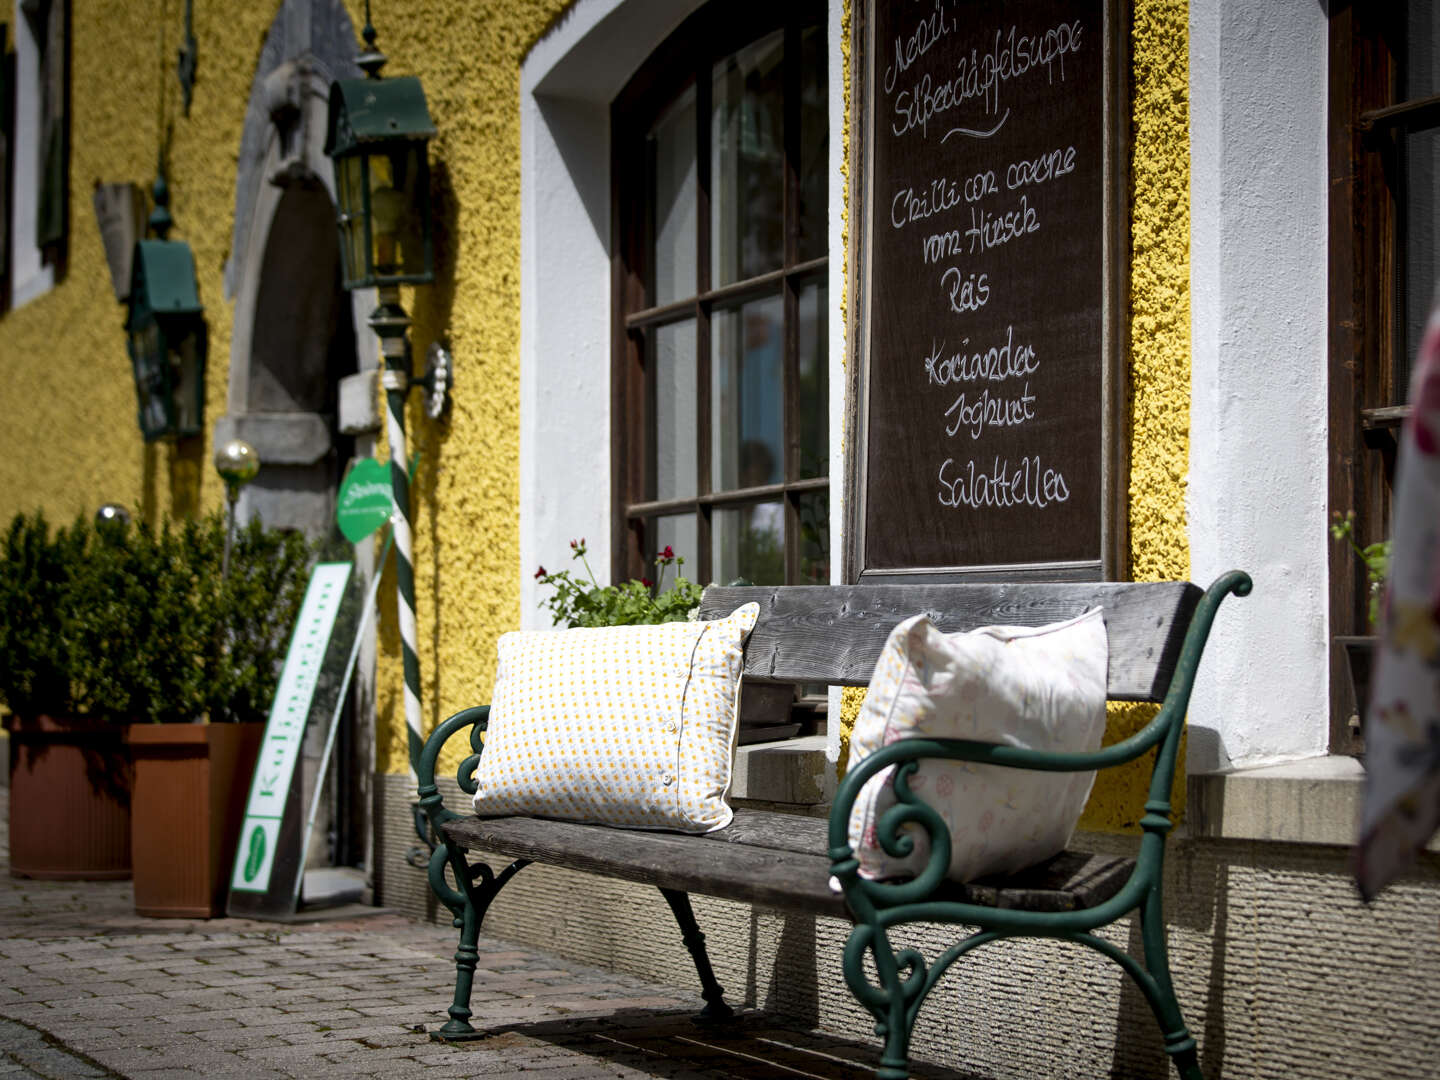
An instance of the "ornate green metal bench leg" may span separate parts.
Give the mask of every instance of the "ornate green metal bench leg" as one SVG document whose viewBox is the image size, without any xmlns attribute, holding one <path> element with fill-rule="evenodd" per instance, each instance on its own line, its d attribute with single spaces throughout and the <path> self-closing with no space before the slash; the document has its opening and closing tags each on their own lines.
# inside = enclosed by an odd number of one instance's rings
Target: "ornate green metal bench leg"
<svg viewBox="0 0 1440 1080">
<path fill-rule="evenodd" d="M 687 892 L 662 888 L 661 892 L 668 903 L 681 931 L 683 941 L 693 958 L 702 986 L 702 997 L 707 1004 L 700 1014 L 700 1019 L 708 1021 L 720 1021 L 732 1018 L 734 1014 L 732 1008 L 723 1000 L 723 988 L 719 985 L 708 957 L 704 934 L 700 931 Z"/>
<path fill-rule="evenodd" d="M 1166 928 L 1159 889 L 1152 889 L 1140 910 L 1145 966 L 1154 982 L 1155 992 L 1151 1005 L 1162 1031 L 1166 1048 L 1183 1080 L 1202 1080 L 1196 1049 L 1196 1043 L 1185 1025 L 1174 989 L 1169 966 Z"/>
<path fill-rule="evenodd" d="M 875 1031 L 885 1042 L 876 1074 L 877 1080 L 908 1080 L 908 1051 L 912 1028 L 920 1003 L 914 999 L 917 993 L 923 996 L 924 976 L 912 980 L 902 979 L 900 968 L 907 966 L 913 979 L 920 961 L 917 953 L 895 954 L 884 931 L 872 925 L 858 923 L 852 930 L 845 948 L 842 967 L 846 981 L 858 1002 L 868 1009 L 876 1020 Z M 872 954 L 880 985 L 873 985 L 867 976 L 863 957 L 868 950 Z"/>
<path fill-rule="evenodd" d="M 461 931 L 460 940 L 454 957 L 457 971 L 453 1003 L 447 1011 L 451 1019 L 431 1036 L 437 1041 L 460 1041 L 484 1037 L 484 1033 L 476 1031 L 469 1022 L 472 1013 L 469 1007 L 475 971 L 478 963 L 478 936 L 485 915 L 491 902 L 507 882 L 530 862 L 518 859 L 496 876 L 487 864 L 467 865 L 463 852 L 452 851 L 442 844 L 432 854 L 429 866 L 429 881 L 437 897 L 452 911 L 454 926 Z M 462 887 L 458 890 L 452 889 L 443 877 L 446 864 L 452 867 Z"/>
<path fill-rule="evenodd" d="M 530 862 L 518 859 L 496 875 L 486 863 L 469 864 L 464 850 L 450 845 L 443 835 L 443 826 L 458 816 L 446 809 L 435 782 L 435 770 L 442 746 L 457 732 L 469 727 L 472 754 L 460 763 L 456 779 L 462 791 L 473 796 L 475 789 L 473 774 L 483 747 L 483 733 L 488 722 L 489 706 L 481 706 L 460 712 L 440 724 L 424 744 L 417 765 L 419 805 L 426 815 L 438 845 L 433 843 L 427 878 L 436 896 L 453 914 L 453 925 L 462 932 L 455 956 L 457 974 L 453 1001 L 448 1011 L 450 1020 L 430 1037 L 439 1041 L 456 1041 L 484 1037 L 468 1023 L 472 1014 L 469 1006 L 478 959 L 478 936 L 488 907 L 507 882 Z M 457 884 L 453 889 L 444 876 L 448 865 Z"/>
</svg>

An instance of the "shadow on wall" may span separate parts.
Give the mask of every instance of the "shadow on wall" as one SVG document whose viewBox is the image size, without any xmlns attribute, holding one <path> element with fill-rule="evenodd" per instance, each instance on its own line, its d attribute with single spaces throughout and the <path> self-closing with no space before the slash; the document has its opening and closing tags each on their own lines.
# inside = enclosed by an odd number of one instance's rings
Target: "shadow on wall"
<svg viewBox="0 0 1440 1080">
<path fill-rule="evenodd" d="M 176 521 L 196 518 L 200 516 L 205 460 L 205 441 L 202 435 L 169 442 L 141 443 L 141 519 L 153 528 L 160 529 L 164 516 Z M 169 505 L 165 514 L 161 513 L 159 484 L 162 453 L 168 483 Z"/>
<path fill-rule="evenodd" d="M 749 943 L 744 1004 L 810 1027 L 818 1027 L 820 1019 L 817 960 L 817 926 L 815 916 L 793 913 L 783 914 L 780 936 L 762 999 L 757 961 L 760 932 L 760 913 L 752 908 L 749 921 Z"/>
<path fill-rule="evenodd" d="M 204 439 L 201 435 L 178 440 L 167 447 L 170 485 L 170 516 L 172 520 L 197 519 L 201 512 L 201 492 L 203 484 L 204 460 Z"/>
<path fill-rule="evenodd" d="M 412 433 L 412 453 L 419 451 L 420 459 L 412 487 L 411 524 L 418 534 L 422 509 L 429 538 L 428 597 L 434 614 L 430 622 L 429 655 L 422 669 L 422 684 L 428 697 L 428 730 L 441 723 L 440 702 L 443 698 L 441 652 L 442 603 L 441 545 L 438 515 L 437 481 L 442 450 L 451 435 L 450 408 L 436 422 L 427 417 L 421 404 L 423 391 L 418 391 L 410 396 L 406 428 Z M 414 312 L 410 347 L 421 355 L 412 357 L 412 370 L 425 371 L 425 354 L 433 341 L 451 347 L 449 336 L 455 296 L 458 253 L 457 202 L 449 169 L 443 161 L 433 161 L 431 176 L 435 280 L 433 285 L 414 290 Z M 477 371 L 462 372 L 460 378 L 478 379 Z M 414 569 L 417 580 L 423 576 L 418 564 Z"/>
</svg>

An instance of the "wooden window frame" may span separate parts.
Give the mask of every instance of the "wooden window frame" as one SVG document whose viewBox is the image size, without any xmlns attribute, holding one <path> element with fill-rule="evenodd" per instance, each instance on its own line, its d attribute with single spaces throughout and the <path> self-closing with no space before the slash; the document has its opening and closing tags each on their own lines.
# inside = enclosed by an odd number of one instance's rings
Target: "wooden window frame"
<svg viewBox="0 0 1440 1080">
<path fill-rule="evenodd" d="M 779 498 L 784 508 L 784 568 L 787 583 L 800 579 L 799 499 L 804 495 L 831 490 L 830 476 L 799 479 L 799 297 L 804 285 L 827 282 L 828 256 L 799 261 L 800 134 L 800 32 L 806 24 L 825 28 L 824 7 L 818 3 L 783 5 L 746 0 L 742 3 L 711 3 L 694 14 L 659 47 L 616 98 L 611 110 L 612 338 L 612 573 L 614 581 L 651 574 L 647 520 L 660 514 L 695 513 L 698 549 L 685 575 L 702 583 L 712 579 L 712 510 L 741 505 Z M 780 28 L 785 32 L 785 127 L 783 177 L 784 258 L 782 268 L 720 287 L 712 286 L 710 260 L 710 73 L 713 62 Z M 781 483 L 716 492 L 712 489 L 710 413 L 711 314 L 715 311 L 779 293 L 783 306 L 784 460 Z M 645 161 L 636 150 L 666 105 L 693 83 L 696 91 L 697 141 L 697 291 L 692 297 L 657 306 L 647 294 L 645 257 L 651 242 L 645 210 Z M 697 474 L 695 497 L 654 500 L 648 439 L 655 407 L 653 383 L 644 369 L 644 333 L 649 330 L 693 318 L 696 329 Z"/>
<path fill-rule="evenodd" d="M 1337 0 L 1330 17 L 1329 144 L 1329 504 L 1333 513 L 1355 512 L 1357 540 L 1362 545 L 1387 537 L 1391 512 L 1390 493 L 1399 425 L 1408 411 L 1400 375 L 1405 360 L 1397 292 L 1403 269 L 1403 241 L 1397 197 L 1400 181 L 1396 138 L 1400 133 L 1440 126 L 1440 96 L 1397 102 L 1405 12 L 1402 5 L 1367 4 L 1359 0 Z M 1336 543 L 1330 549 L 1329 604 L 1332 637 L 1368 633 L 1368 598 L 1362 565 L 1348 546 Z M 1330 751 L 1339 754 L 1364 752 L 1343 649 L 1332 641 L 1330 672 Z"/>
</svg>

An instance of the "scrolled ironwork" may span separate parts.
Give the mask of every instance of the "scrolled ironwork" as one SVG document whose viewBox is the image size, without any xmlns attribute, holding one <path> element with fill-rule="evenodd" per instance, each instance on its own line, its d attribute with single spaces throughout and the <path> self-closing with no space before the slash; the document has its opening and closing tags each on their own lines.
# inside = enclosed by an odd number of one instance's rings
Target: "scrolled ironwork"
<svg viewBox="0 0 1440 1080">
<path fill-rule="evenodd" d="M 1090 753 L 1056 753 L 954 739 L 909 739 L 880 748 L 853 765 L 841 783 L 830 814 L 828 855 L 856 922 L 844 949 L 843 972 L 853 995 L 877 1019 L 876 1031 L 886 1041 L 877 1077 L 899 1080 L 907 1075 L 908 1042 L 921 1005 L 935 985 L 957 960 L 979 946 L 1009 937 L 1038 936 L 1081 944 L 1116 962 L 1139 988 L 1158 1020 L 1167 1050 L 1184 1080 L 1200 1080 L 1196 1046 L 1183 1021 L 1169 971 L 1161 889 L 1165 836 L 1171 827 L 1171 794 L 1183 722 L 1203 650 L 1219 605 L 1229 595 L 1246 596 L 1253 586 L 1247 574 L 1236 571 L 1219 576 L 1196 604 L 1162 706 L 1146 725 L 1124 740 Z M 910 782 L 922 759 L 958 760 L 1052 772 L 1080 771 L 1109 767 L 1137 759 L 1153 749 L 1156 753 L 1141 824 L 1140 850 L 1130 877 L 1114 896 L 1091 907 L 1052 912 L 993 907 L 938 898 L 935 889 L 949 862 L 949 835 L 940 816 L 913 792 Z M 867 783 L 891 766 L 896 805 L 879 816 L 876 839 L 889 854 L 901 859 L 915 850 L 912 825 L 931 836 L 930 860 L 914 880 L 883 883 L 864 879 L 849 840 L 849 825 L 856 801 Z M 965 924 L 979 928 L 928 962 L 916 949 L 893 950 L 888 939 L 889 929 L 910 922 Z M 1091 931 L 1130 913 L 1138 913 L 1143 943 L 1143 961 Z M 867 950 L 873 960 L 873 974 L 866 969 Z"/>
</svg>

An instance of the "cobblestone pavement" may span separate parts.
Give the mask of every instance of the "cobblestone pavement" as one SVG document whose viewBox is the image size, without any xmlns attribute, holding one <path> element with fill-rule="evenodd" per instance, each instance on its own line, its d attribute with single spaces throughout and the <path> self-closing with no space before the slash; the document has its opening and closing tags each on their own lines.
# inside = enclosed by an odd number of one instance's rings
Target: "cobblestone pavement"
<svg viewBox="0 0 1440 1080">
<path fill-rule="evenodd" d="M 610 1077 L 709 1080 L 734 1077 L 869 1077 L 877 1054 L 873 1046 L 794 1030 L 754 1012 L 720 1028 L 701 1026 L 692 1018 L 703 1004 L 695 993 L 578 965 L 482 937 L 474 1008 L 485 1020 L 488 1037 L 466 1044 L 436 1044 L 426 1032 L 443 1021 L 453 982 L 454 932 L 389 914 L 295 926 L 226 918 L 206 921 L 138 918 L 129 882 L 38 882 L 9 876 L 7 819 L 0 836 L 0 1027 L 0 1079 L 120 1077 L 141 1080 L 180 1078 L 497 1077 L 534 1072 L 552 1080 Z M 931 1069 L 919 1075 L 960 1079 L 956 1074 Z"/>
</svg>

